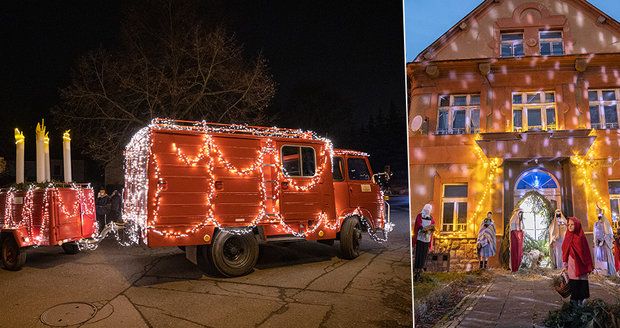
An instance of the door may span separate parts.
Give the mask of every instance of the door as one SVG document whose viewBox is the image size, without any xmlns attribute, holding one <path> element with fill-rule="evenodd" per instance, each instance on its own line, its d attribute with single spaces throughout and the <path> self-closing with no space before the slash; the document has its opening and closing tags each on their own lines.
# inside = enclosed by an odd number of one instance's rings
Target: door
<svg viewBox="0 0 620 328">
<path fill-rule="evenodd" d="M 372 182 L 372 173 L 367 157 L 347 157 L 346 161 L 347 175 L 347 180 L 350 197 L 349 198 L 349 205 L 351 208 L 355 208 L 359 207 L 370 211 L 373 220 L 377 220 L 380 216 L 380 206 L 383 201 L 380 195 L 379 186 Z"/>
<path fill-rule="evenodd" d="M 308 226 L 312 226 L 318 218 L 322 210 L 321 196 L 321 192 L 324 182 L 322 177 L 318 176 L 318 163 L 323 161 L 317 158 L 317 153 L 320 153 L 320 147 L 309 144 L 284 144 L 280 146 L 280 158 L 284 179 L 280 181 L 280 210 L 286 224 L 287 224 L 297 231 L 303 231 Z M 304 187 L 314 186 L 306 190 Z"/>
<path fill-rule="evenodd" d="M 349 185 L 347 181 L 345 181 L 345 162 L 344 157 L 340 156 L 334 156 L 332 162 L 332 174 L 333 180 L 336 211 L 337 215 L 341 215 L 345 210 L 349 208 L 349 201 L 350 197 L 349 192 Z"/>
</svg>

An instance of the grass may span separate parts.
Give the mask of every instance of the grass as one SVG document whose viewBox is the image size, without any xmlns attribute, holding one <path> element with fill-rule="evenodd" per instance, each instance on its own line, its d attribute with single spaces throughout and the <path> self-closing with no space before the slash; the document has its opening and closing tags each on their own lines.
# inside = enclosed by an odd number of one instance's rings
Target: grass
<svg viewBox="0 0 620 328">
<path fill-rule="evenodd" d="M 472 274 L 464 272 L 431 272 L 429 273 L 424 273 L 421 282 L 414 282 L 414 298 L 417 300 L 422 300 L 435 290 L 438 290 L 444 287 L 450 283 L 456 281 L 463 280 L 467 276 Z"/>
<path fill-rule="evenodd" d="M 476 290 L 490 279 L 491 273 L 484 271 L 475 271 L 471 272 L 449 272 L 427 273 L 423 275 L 422 281 L 414 284 L 415 313 L 416 327 L 427 328 L 431 327 L 439 320 L 453 310 L 458 303 L 467 295 Z"/>
</svg>

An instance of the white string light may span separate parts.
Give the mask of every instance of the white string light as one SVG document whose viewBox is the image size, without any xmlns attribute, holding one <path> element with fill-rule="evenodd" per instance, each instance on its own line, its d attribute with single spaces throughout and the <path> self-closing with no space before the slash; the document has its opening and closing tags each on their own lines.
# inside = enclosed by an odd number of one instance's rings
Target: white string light
<svg viewBox="0 0 620 328">
<path fill-rule="evenodd" d="M 343 218 L 353 214 L 350 213 L 330 222 L 326 213 L 322 212 L 317 214 L 312 226 L 305 226 L 298 231 L 289 225 L 281 213 L 274 208 L 268 208 L 269 201 L 267 184 L 274 182 L 265 180 L 264 169 L 268 156 L 274 156 L 273 165 L 278 179 L 287 183 L 289 188 L 295 191 L 308 192 L 318 185 L 334 154 L 333 147 L 330 140 L 318 137 L 312 132 L 290 129 L 253 127 L 244 125 L 215 125 L 204 122 L 186 122 L 155 118 L 149 126 L 142 129 L 135 134 L 125 149 L 125 180 L 123 220 L 129 225 L 130 242 L 137 243 L 142 240 L 146 243 L 146 230 L 166 237 L 177 238 L 188 237 L 206 226 L 213 226 L 237 234 L 247 233 L 261 223 L 277 224 L 286 232 L 297 237 L 305 237 L 316 232 L 321 227 L 331 230 L 338 229 Z M 193 131 L 202 134 L 202 144 L 196 156 L 187 155 L 177 144 L 171 144 L 178 160 L 188 166 L 203 165 L 206 174 L 209 178 L 205 198 L 206 212 L 202 221 L 184 229 L 160 229 L 157 225 L 161 194 L 164 189 L 165 182 L 161 177 L 160 167 L 157 155 L 150 152 L 153 146 L 152 133 L 159 130 Z M 260 195 L 259 210 L 250 222 L 237 226 L 224 225 L 216 218 L 214 199 L 216 192 L 214 167 L 216 163 L 222 165 L 230 173 L 240 176 L 256 175 L 260 178 L 259 191 Z M 273 142 L 273 137 L 322 141 L 323 145 L 318 155 L 322 160 L 313 177 L 303 184 L 298 183 L 286 174 Z M 257 152 L 255 159 L 248 167 L 242 168 L 236 167 L 225 158 L 213 135 L 218 133 L 235 134 L 248 134 L 266 138 L 263 145 Z M 152 217 L 148 217 L 149 162 L 156 182 L 152 202 Z M 280 190 L 279 184 L 274 183 L 272 201 L 277 204 Z M 381 194 L 381 212 L 379 223 L 384 226 L 383 197 Z M 347 151 L 338 151 L 342 154 L 367 155 L 361 152 Z M 370 226 L 365 220 L 363 224 Z"/>
<path fill-rule="evenodd" d="M 28 184 L 23 198 L 21 212 L 19 216 L 20 220 L 15 219 L 16 214 L 15 199 L 16 193 L 21 192 L 14 187 L 11 187 L 5 191 L 5 201 L 4 216 L 1 218 L 5 229 L 16 229 L 25 228 L 28 234 L 28 244 L 31 240 L 34 246 L 48 245 L 50 241 L 49 235 L 50 223 L 50 194 L 54 194 L 55 198 L 58 202 L 58 206 L 61 214 L 66 217 L 71 217 L 85 214 L 90 215 L 94 215 L 94 202 L 89 202 L 83 192 L 84 189 L 72 183 L 69 189 L 74 191 L 77 197 L 71 212 L 68 211 L 65 205 L 59 188 L 53 183 L 49 183 L 43 188 L 38 187 L 34 184 Z M 35 225 L 34 216 L 35 210 L 34 195 L 39 189 L 42 193 L 41 223 L 37 235 L 34 231 Z"/>
</svg>

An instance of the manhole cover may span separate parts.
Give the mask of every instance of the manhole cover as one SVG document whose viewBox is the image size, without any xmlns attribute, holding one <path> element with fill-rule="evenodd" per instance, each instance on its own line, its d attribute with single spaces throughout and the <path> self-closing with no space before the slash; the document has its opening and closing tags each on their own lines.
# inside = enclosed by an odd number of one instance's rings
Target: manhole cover
<svg viewBox="0 0 620 328">
<path fill-rule="evenodd" d="M 45 311 L 40 317 L 42 322 L 50 326 L 58 326 L 56 327 L 69 326 L 83 323 L 94 317 L 98 309 L 93 305 L 86 303 L 66 303 L 64 304 L 57 305 Z"/>
</svg>

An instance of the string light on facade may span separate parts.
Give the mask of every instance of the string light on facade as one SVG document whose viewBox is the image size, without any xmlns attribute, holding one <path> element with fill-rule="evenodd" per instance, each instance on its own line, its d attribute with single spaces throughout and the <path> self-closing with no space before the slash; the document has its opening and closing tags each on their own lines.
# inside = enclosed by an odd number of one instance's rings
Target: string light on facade
<svg viewBox="0 0 620 328">
<path fill-rule="evenodd" d="M 578 171 L 583 179 L 585 186 L 586 192 L 589 196 L 591 191 L 597 205 L 601 207 L 606 213 L 610 213 L 607 201 L 602 197 L 598 189 L 592 180 L 592 175 L 590 170 L 596 165 L 591 155 L 589 157 L 586 153 L 586 156 L 582 156 L 576 155 L 570 157 L 571 163 L 577 166 Z"/>
<path fill-rule="evenodd" d="M 484 211 L 485 205 L 486 207 L 487 198 L 493 189 L 493 186 L 496 179 L 500 167 L 502 163 L 502 158 L 487 158 L 481 149 L 477 145 L 474 148 L 476 155 L 483 163 L 483 167 L 487 169 L 486 175 L 486 179 L 484 183 L 484 187 L 482 195 L 479 199 L 475 206 L 474 211 L 471 222 L 475 225 L 478 220 L 480 213 Z"/>
</svg>

